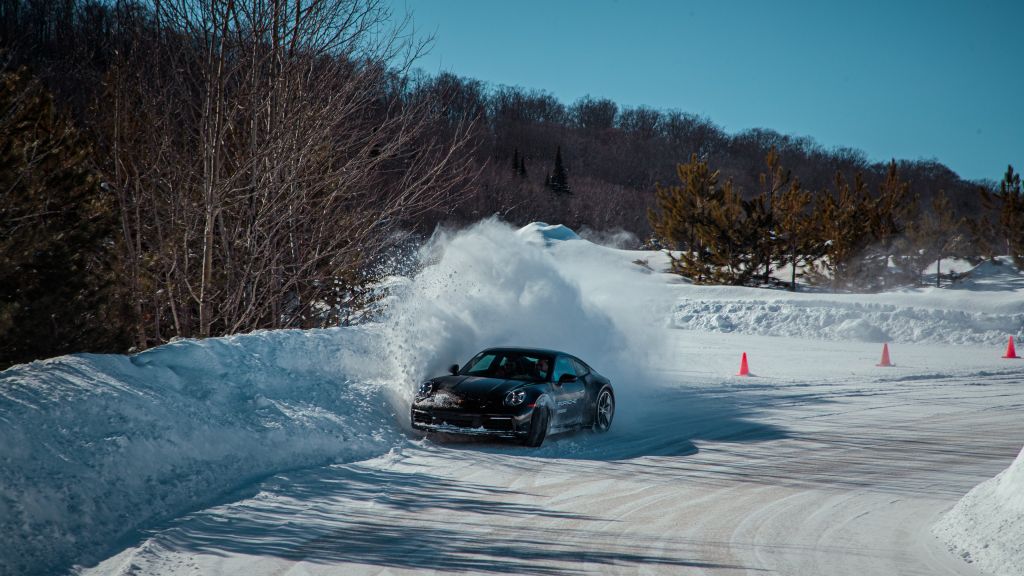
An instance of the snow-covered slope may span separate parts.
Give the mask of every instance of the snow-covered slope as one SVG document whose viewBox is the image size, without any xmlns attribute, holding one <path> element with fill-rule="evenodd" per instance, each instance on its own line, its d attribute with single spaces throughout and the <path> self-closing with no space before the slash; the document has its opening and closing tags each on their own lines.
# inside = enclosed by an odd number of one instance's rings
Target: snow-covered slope
<svg viewBox="0 0 1024 576">
<path fill-rule="evenodd" d="M 281 470 L 367 457 L 385 452 L 395 441 L 394 419 L 380 389 L 349 375 L 365 373 L 364 351 L 370 335 L 359 329 L 265 332 L 227 338 L 177 342 L 130 357 L 114 355 L 75 355 L 14 367 L 0 373 L 0 565 L 0 574 L 51 573 L 74 562 L 88 562 L 137 527 L 185 512 L 256 479 Z"/>
<path fill-rule="evenodd" d="M 423 267 L 415 277 L 390 279 L 389 312 L 381 323 L 358 328 L 269 332 L 200 341 L 180 341 L 133 356 L 76 355 L 15 367 L 0 374 L 0 574 L 47 573 L 95 560 L 132 532 L 220 499 L 264 476 L 292 468 L 365 458 L 404 443 L 408 400 L 416 383 L 487 346 L 509 344 L 563 349 L 582 356 L 615 382 L 623 419 L 634 418 L 633 434 L 642 434 L 644 414 L 629 407 L 664 384 L 665 374 L 651 369 L 651 360 L 680 357 L 657 329 L 668 326 L 700 333 L 719 332 L 811 339 L 991 346 L 994 355 L 1010 333 L 1024 341 L 1024 277 L 1012 266 L 984 264 L 954 288 L 930 288 L 872 295 L 797 293 L 742 288 L 693 286 L 663 272 L 665 254 L 611 249 L 581 239 L 567 228 L 537 223 L 518 230 L 491 219 L 458 233 L 439 233 L 422 252 Z M 1021 492 L 1020 472 L 1008 473 L 975 491 L 951 513 L 941 534 L 981 563 L 977 548 L 1000 529 L 1007 543 L 1024 541 L 1024 523 L 1003 500 Z M 968 524 L 971 510 L 982 510 L 987 524 Z"/>
</svg>

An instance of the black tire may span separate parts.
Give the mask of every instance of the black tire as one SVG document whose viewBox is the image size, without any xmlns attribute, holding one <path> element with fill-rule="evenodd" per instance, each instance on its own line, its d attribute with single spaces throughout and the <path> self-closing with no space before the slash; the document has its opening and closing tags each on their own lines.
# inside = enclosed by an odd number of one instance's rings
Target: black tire
<svg viewBox="0 0 1024 576">
<path fill-rule="evenodd" d="M 547 435 L 549 424 L 549 411 L 545 408 L 537 408 L 534 412 L 531 421 L 530 429 L 524 440 L 524 444 L 529 447 L 540 447 Z"/>
<path fill-rule="evenodd" d="M 615 407 L 615 403 L 614 396 L 609 388 L 605 387 L 599 393 L 595 404 L 592 427 L 593 431 L 600 433 L 606 432 L 610 429 L 614 415 Z"/>
</svg>

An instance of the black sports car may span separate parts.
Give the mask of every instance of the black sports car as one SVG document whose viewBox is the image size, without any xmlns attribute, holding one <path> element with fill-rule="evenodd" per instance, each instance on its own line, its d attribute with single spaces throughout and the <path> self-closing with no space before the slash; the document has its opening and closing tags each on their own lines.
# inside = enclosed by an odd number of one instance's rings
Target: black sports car
<svg viewBox="0 0 1024 576">
<path fill-rule="evenodd" d="M 421 384 L 411 408 L 411 426 L 419 431 L 517 438 L 529 446 L 540 446 L 549 433 L 585 428 L 604 433 L 610 428 L 615 408 L 614 392 L 610 381 L 579 359 L 566 353 L 550 350 L 519 348 L 491 348 L 480 352 L 460 369 L 458 365 L 450 366 L 451 375 L 430 379 Z"/>
</svg>

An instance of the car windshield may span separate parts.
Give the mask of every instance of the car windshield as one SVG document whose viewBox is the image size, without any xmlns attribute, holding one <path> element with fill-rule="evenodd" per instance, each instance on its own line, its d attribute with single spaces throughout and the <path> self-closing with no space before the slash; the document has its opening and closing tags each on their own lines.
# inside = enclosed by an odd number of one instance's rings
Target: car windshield
<svg viewBox="0 0 1024 576">
<path fill-rule="evenodd" d="M 459 374 L 467 375 L 527 381 L 547 381 L 551 373 L 552 360 L 551 356 L 510 351 L 491 351 L 478 354 L 463 367 Z"/>
</svg>

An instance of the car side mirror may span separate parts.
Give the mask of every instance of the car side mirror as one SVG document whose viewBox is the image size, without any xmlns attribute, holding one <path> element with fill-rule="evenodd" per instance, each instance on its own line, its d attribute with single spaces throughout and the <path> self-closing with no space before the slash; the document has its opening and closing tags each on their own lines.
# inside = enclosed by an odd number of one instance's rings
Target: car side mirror
<svg viewBox="0 0 1024 576">
<path fill-rule="evenodd" d="M 573 374 L 567 374 L 562 374 L 558 380 L 558 384 L 568 383 L 577 381 L 577 376 Z"/>
<path fill-rule="evenodd" d="M 449 372 L 453 375 L 457 375 L 459 371 L 459 367 L 460 368 L 458 364 L 454 364 L 449 367 Z"/>
</svg>

